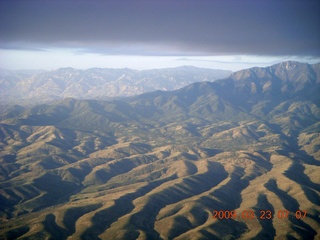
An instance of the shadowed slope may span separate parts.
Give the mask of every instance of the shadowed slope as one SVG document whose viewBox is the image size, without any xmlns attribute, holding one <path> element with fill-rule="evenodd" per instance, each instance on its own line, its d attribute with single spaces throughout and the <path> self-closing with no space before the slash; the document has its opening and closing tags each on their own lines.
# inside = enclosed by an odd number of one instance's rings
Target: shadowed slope
<svg viewBox="0 0 320 240">
<path fill-rule="evenodd" d="M 102 101 L 65 99 L 52 104 L 23 108 L 15 106 L 1 111 L 0 138 L 0 238 L 21 239 L 198 239 L 314 239 L 320 238 L 320 178 L 319 129 L 320 123 L 319 75 L 318 66 L 291 62 L 287 62 L 266 68 L 256 68 L 240 71 L 221 81 L 196 83 L 172 92 L 155 92 L 116 101 Z M 215 211 L 236 211 L 236 218 L 212 219 Z M 250 210 L 257 216 L 252 220 L 241 216 Z M 261 211 L 270 211 L 271 219 L 260 219 Z M 280 218 L 279 211 L 288 210 L 288 216 Z M 307 211 L 304 217 L 297 217 L 297 211 Z"/>
</svg>

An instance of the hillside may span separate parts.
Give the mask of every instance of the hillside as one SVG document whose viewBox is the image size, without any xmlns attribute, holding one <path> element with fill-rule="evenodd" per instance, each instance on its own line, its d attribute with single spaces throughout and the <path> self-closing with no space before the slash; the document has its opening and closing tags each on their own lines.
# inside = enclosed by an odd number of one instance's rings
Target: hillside
<svg viewBox="0 0 320 240">
<path fill-rule="evenodd" d="M 113 101 L 81 100 L 66 98 L 51 104 L 43 104 L 31 107 L 13 105 L 2 110 L 0 129 L 0 203 L 0 238 L 7 239 L 214 239 L 320 239 L 320 64 L 311 65 L 295 62 L 285 62 L 265 68 L 255 68 L 239 71 L 222 80 L 194 83 L 174 91 L 157 91 Z M 226 219 L 214 219 L 215 211 L 235 211 L 237 216 Z M 250 219 L 251 214 L 257 217 Z"/>
</svg>

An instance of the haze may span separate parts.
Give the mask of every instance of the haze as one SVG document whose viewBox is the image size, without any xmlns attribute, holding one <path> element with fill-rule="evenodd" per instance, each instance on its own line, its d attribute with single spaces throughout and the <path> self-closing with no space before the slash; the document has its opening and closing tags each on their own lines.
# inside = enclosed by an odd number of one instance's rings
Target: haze
<svg viewBox="0 0 320 240">
<path fill-rule="evenodd" d="M 304 0 L 107 0 L 54 0 L 0 0 L 0 239 L 66 239 L 70 240 L 101 239 L 171 239 L 175 240 L 214 239 L 264 240 L 301 239 L 320 239 L 320 1 Z"/>
</svg>

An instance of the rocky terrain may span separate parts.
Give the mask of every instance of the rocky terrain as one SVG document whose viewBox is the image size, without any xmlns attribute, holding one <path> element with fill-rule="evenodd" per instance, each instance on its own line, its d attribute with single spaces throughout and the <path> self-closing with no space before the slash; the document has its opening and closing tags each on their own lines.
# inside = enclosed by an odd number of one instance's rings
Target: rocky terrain
<svg viewBox="0 0 320 240">
<path fill-rule="evenodd" d="M 0 100 L 2 104 L 27 104 L 32 105 L 51 102 L 54 100 L 66 98 L 70 97 L 80 99 L 90 99 L 105 100 L 109 99 L 136 95 L 151 91 L 160 90 L 166 91 L 171 90 L 175 90 L 195 82 L 212 81 L 227 77 L 232 73 L 230 71 L 207 69 L 198 68 L 189 66 L 182 67 L 163 69 L 145 70 L 141 71 L 129 69 L 121 69 L 93 68 L 85 70 L 70 68 L 65 68 L 49 71 L 16 71 L 0 70 Z"/>
<path fill-rule="evenodd" d="M 33 106 L 7 106 L 1 110 L 0 140 L 0 238 L 5 239 L 320 239 L 320 64 L 311 65 L 295 62 L 285 62 L 265 68 L 253 68 L 236 72 L 223 80 L 195 83 L 174 91 L 156 91 L 113 101 L 81 100 L 72 98 L 62 99 L 53 103 Z M 214 218 L 215 211 L 224 213 L 233 211 L 236 215 L 221 215 Z"/>
</svg>

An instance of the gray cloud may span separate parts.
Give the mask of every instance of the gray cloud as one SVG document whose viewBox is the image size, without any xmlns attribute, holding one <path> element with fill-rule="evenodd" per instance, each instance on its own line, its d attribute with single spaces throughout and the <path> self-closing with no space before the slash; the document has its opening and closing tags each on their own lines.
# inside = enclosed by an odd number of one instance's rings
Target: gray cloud
<svg viewBox="0 0 320 240">
<path fill-rule="evenodd" d="M 38 1 L 34 0 L 14 1 L 2 0 L 0 4 L 0 48 L 50 48 L 54 47 L 71 48 L 81 48 L 85 52 L 98 52 L 104 54 L 170 55 L 210 55 L 233 54 L 276 55 L 320 56 L 320 1 L 307 1 L 285 0 L 281 1 L 269 0 L 216 1 L 212 0 L 193 1 L 189 0 L 137 1 L 126 0 L 114 1 Z"/>
</svg>

